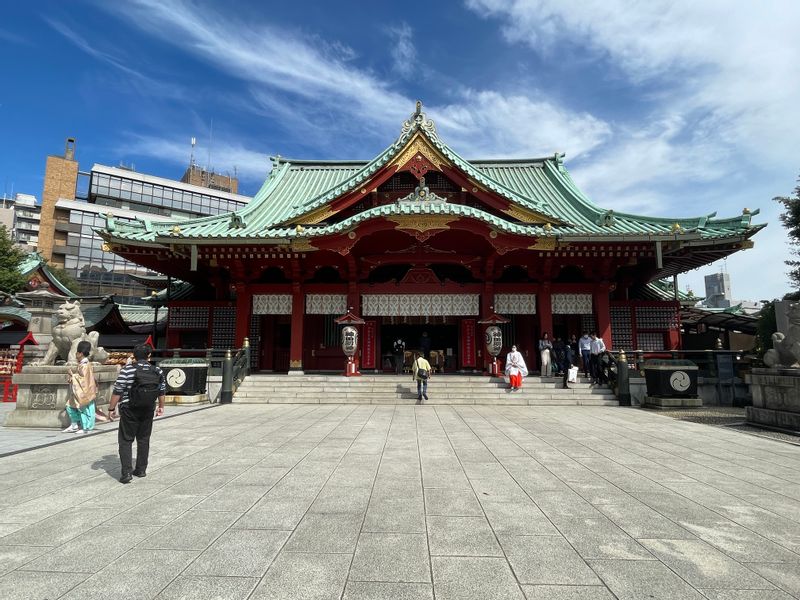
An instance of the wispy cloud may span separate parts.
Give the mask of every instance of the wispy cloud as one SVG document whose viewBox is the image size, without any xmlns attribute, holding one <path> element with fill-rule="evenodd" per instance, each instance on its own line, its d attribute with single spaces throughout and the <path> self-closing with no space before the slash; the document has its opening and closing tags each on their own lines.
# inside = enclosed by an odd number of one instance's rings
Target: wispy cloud
<svg viewBox="0 0 800 600">
<path fill-rule="evenodd" d="M 81 50 L 99 61 L 111 66 L 126 76 L 125 79 L 132 87 L 145 94 L 177 99 L 185 98 L 185 93 L 180 87 L 172 83 L 168 84 L 153 78 L 128 65 L 124 59 L 109 52 L 101 50 L 89 43 L 86 38 L 65 23 L 45 16 L 44 18 L 48 25 Z"/>
<path fill-rule="evenodd" d="M 231 174 L 235 171 L 241 179 L 251 182 L 261 182 L 265 179 L 270 167 L 270 163 L 267 154 L 252 150 L 239 145 L 222 142 L 213 142 L 212 165 L 204 165 L 206 159 L 209 155 L 209 148 L 206 142 L 200 140 L 194 151 L 198 163 L 221 172 Z M 140 156 L 155 158 L 168 163 L 185 167 L 189 161 L 190 151 L 189 136 L 184 141 L 176 137 L 168 137 L 149 135 L 128 134 L 128 139 L 115 150 L 122 157 L 133 158 Z"/>
<path fill-rule="evenodd" d="M 393 70 L 402 77 L 408 79 L 414 74 L 417 57 L 416 48 L 413 41 L 413 29 L 405 22 L 397 26 L 388 27 L 387 31 L 392 39 L 392 48 L 391 50 Z"/>
<path fill-rule="evenodd" d="M 0 29 L 0 41 L 4 41 L 9 43 L 21 45 L 32 45 L 31 40 L 12 32 L 8 31 L 4 29 Z"/>
</svg>

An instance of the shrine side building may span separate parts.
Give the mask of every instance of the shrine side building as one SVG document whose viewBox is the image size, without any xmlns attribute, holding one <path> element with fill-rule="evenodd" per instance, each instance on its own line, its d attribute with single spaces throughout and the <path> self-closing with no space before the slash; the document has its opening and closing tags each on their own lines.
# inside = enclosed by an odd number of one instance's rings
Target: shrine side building
<svg viewBox="0 0 800 600">
<path fill-rule="evenodd" d="M 269 372 L 341 370 L 343 363 L 336 319 L 349 311 L 363 319 L 360 358 L 361 370 L 387 370 L 393 341 L 401 337 L 412 350 L 425 332 L 441 368 L 453 371 L 484 370 L 490 358 L 483 351 L 483 321 L 498 315 L 508 320 L 502 325 L 506 347 L 515 343 L 535 366 L 537 341 L 543 332 L 562 337 L 596 329 L 610 348 L 655 351 L 680 347 L 680 302 L 653 293 L 657 282 L 752 246 L 751 237 L 765 225 L 750 222 L 755 212 L 719 220 L 712 215 L 689 218 L 657 218 L 621 213 L 594 205 L 577 187 L 563 164 L 563 155 L 521 160 L 466 160 L 445 144 L 419 104 L 396 141 L 370 161 L 327 161 L 274 158 L 271 173 L 252 201 L 239 211 L 189 220 L 120 222 L 109 216 L 102 234 L 106 249 L 144 267 L 192 284 L 169 296 L 168 344 L 172 347 L 240 346 L 249 336 L 254 367 Z"/>
</svg>

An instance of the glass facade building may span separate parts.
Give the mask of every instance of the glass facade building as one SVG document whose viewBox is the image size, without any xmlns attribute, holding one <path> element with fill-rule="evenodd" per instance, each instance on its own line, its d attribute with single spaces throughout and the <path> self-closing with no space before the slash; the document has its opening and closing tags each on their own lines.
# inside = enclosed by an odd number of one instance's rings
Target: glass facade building
<svg viewBox="0 0 800 600">
<path fill-rule="evenodd" d="M 125 169 L 94 165 L 90 174 L 87 198 L 76 200 L 61 199 L 56 203 L 53 253 L 63 256 L 64 268 L 80 283 L 81 295 L 90 296 L 115 295 L 118 302 L 124 304 L 139 304 L 153 290 L 130 275 L 157 275 L 152 272 L 103 250 L 103 241 L 94 230 L 105 227 L 107 213 L 112 213 L 116 221 L 124 223 L 138 218 L 154 221 L 214 215 L 238 210 L 247 204 L 250 198 L 230 193 L 146 175 Z"/>
</svg>

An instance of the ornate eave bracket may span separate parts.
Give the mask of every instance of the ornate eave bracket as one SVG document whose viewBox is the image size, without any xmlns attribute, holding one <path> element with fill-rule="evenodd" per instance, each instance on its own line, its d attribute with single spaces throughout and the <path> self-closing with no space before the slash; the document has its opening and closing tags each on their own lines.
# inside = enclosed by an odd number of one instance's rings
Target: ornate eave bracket
<svg viewBox="0 0 800 600">
<path fill-rule="evenodd" d="M 398 204 L 419 204 L 423 203 L 432 204 L 440 204 L 447 203 L 446 199 L 431 192 L 425 182 L 425 178 L 422 177 L 418 185 L 413 192 L 402 198 L 398 199 Z"/>
</svg>

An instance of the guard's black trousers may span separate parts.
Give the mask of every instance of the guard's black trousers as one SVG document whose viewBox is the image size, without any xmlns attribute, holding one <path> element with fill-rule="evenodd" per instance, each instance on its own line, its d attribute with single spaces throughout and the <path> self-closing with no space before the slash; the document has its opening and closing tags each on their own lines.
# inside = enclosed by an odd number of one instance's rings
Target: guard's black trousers
<svg viewBox="0 0 800 600">
<path fill-rule="evenodd" d="M 119 406 L 120 418 L 118 433 L 119 454 L 121 465 L 121 473 L 123 477 L 132 474 L 132 444 L 135 438 L 137 443 L 136 472 L 145 472 L 148 465 L 149 448 L 154 416 L 154 408 L 136 408 L 128 407 L 125 403 Z"/>
</svg>

